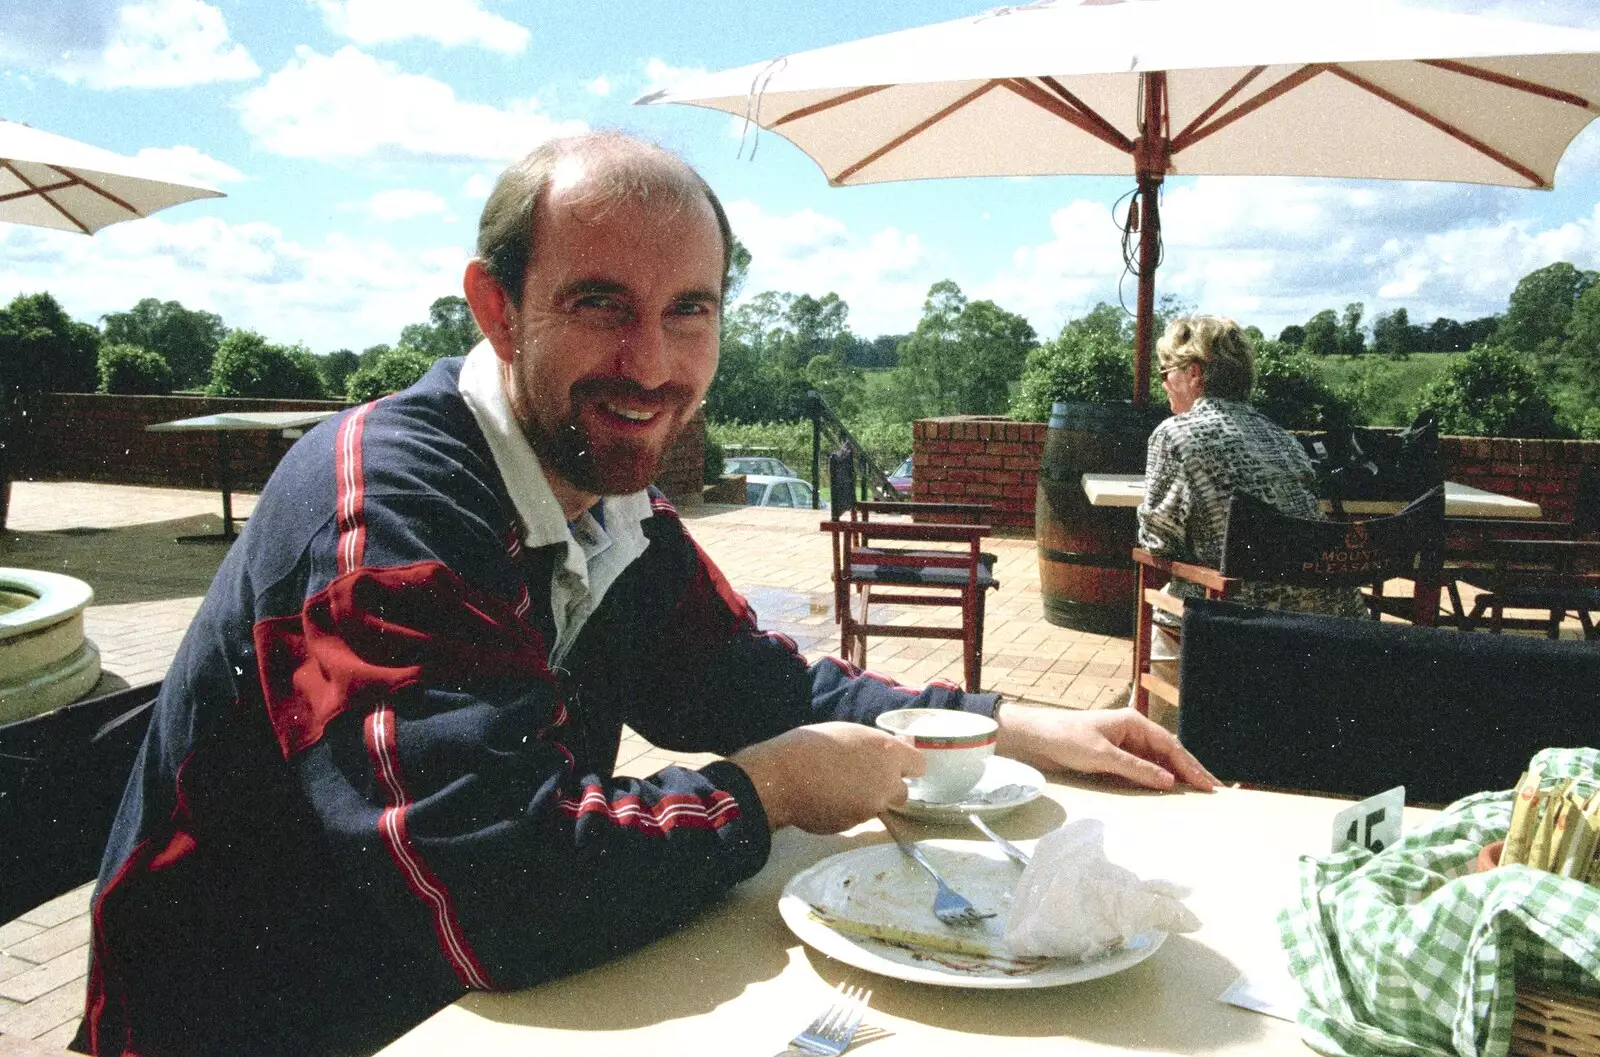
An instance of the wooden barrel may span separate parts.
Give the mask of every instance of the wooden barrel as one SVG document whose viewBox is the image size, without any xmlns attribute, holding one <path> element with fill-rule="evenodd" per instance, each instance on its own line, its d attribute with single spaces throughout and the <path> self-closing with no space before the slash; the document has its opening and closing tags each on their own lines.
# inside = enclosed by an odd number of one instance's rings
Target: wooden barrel
<svg viewBox="0 0 1600 1057">
<path fill-rule="evenodd" d="M 1167 409 L 1139 410 L 1128 404 L 1057 403 L 1053 405 L 1037 485 L 1036 528 L 1044 617 L 1052 624 L 1100 634 L 1125 635 L 1131 631 L 1134 614 L 1134 570 L 1128 553 L 1135 544 L 1136 518 L 1134 509 L 1090 506 L 1080 480 L 1084 473 L 1143 474 L 1148 434 Z"/>
</svg>

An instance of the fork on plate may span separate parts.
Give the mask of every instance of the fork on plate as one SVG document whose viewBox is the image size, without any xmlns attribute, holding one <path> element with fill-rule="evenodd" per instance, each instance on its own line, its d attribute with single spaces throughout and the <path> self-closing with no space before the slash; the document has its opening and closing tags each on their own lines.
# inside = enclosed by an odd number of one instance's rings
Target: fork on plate
<svg viewBox="0 0 1600 1057">
<path fill-rule="evenodd" d="M 793 1057 L 796 1053 L 812 1057 L 837 1057 L 847 1049 L 856 1035 L 872 992 L 841 983 L 837 989 L 838 997 L 803 1030 L 792 1039 L 785 1050 L 775 1057 Z"/>
<path fill-rule="evenodd" d="M 933 910 L 936 917 L 945 925 L 954 928 L 963 928 L 977 926 L 985 919 L 995 917 L 993 913 L 981 913 L 964 897 L 954 891 L 912 841 L 905 838 L 891 823 L 887 817 L 880 815 L 880 821 L 902 851 L 909 856 L 934 878 L 937 886 Z"/>
</svg>

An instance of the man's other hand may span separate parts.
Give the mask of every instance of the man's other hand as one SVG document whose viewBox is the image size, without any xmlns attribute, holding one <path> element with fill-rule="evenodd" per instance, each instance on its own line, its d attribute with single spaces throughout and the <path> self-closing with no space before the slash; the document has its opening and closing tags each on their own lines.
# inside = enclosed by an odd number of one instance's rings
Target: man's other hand
<svg viewBox="0 0 1600 1057">
<path fill-rule="evenodd" d="M 800 727 L 735 753 L 730 760 L 745 770 L 755 785 L 773 831 L 790 824 L 813 833 L 834 833 L 847 829 L 906 801 L 907 792 L 902 778 L 920 775 L 925 768 L 920 754 L 913 747 L 875 728 L 853 723 L 830 722 Z"/>
<path fill-rule="evenodd" d="M 1009 702 L 1000 706 L 997 752 L 1043 769 L 1117 775 L 1150 789 L 1169 790 L 1179 780 L 1199 790 L 1211 791 L 1218 781 L 1183 747 L 1172 733 L 1129 708 L 1089 711 L 1076 711 L 1047 707 L 1031 707 Z"/>
</svg>

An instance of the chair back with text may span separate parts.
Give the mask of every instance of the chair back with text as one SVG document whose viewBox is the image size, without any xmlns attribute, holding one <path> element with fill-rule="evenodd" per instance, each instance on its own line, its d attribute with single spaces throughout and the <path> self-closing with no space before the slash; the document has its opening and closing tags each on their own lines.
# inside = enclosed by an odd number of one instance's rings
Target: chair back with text
<svg viewBox="0 0 1600 1057">
<path fill-rule="evenodd" d="M 1222 781 L 1363 797 L 1403 783 L 1411 802 L 1444 803 L 1479 790 L 1511 788 L 1535 751 L 1552 746 L 1600 746 L 1600 650 L 1579 642 L 1465 634 L 1445 629 L 1264 610 L 1229 602 L 1196 600 L 1186 606 L 1182 627 L 1180 739 Z"/>
<path fill-rule="evenodd" d="M 867 639 L 873 636 L 953 639 L 962 641 L 963 676 L 968 691 L 978 691 L 980 683 L 985 592 L 999 586 L 993 574 L 994 556 L 980 551 L 980 541 L 992 531 L 984 521 L 992 508 L 983 504 L 856 500 L 853 456 L 847 448 L 829 456 L 830 518 L 821 528 L 832 534 L 835 617 L 841 627 L 841 655 L 857 667 L 866 667 Z M 948 606 L 961 609 L 960 626 L 895 622 L 893 608 L 874 619 L 873 606 L 896 607 Z M 914 520 L 883 521 L 885 516 L 904 515 Z"/>
<path fill-rule="evenodd" d="M 1432 489 L 1394 515 L 1353 521 L 1324 521 L 1287 516 L 1257 497 L 1240 493 L 1231 497 L 1220 571 L 1226 577 L 1316 587 L 1357 586 L 1437 571 L 1443 544 L 1444 489 L 1442 485 Z"/>
</svg>

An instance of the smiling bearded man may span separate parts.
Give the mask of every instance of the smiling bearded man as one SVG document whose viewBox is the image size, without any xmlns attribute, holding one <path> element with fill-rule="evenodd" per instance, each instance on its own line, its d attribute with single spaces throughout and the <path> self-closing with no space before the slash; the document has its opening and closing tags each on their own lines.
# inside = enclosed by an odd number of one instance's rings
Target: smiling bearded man
<svg viewBox="0 0 1600 1057">
<path fill-rule="evenodd" d="M 103 1054 L 368 1054 L 466 991 L 530 986 L 629 952 L 691 919 L 767 863 L 772 831 L 785 825 L 836 833 L 902 802 L 921 756 L 870 724 L 883 711 L 912 705 L 995 713 L 998 699 L 943 684 L 913 691 L 828 658 L 810 666 L 788 639 L 759 630 L 752 610 L 690 538 L 672 505 L 648 483 L 713 379 L 730 232 L 717 198 L 688 166 L 661 150 L 611 133 L 547 143 L 504 174 L 486 205 L 464 292 L 487 339 L 464 358 L 441 360 L 411 389 L 352 409 L 312 430 L 289 450 L 222 566 L 167 675 L 104 858 L 94 903 L 93 961 L 81 1048 Z M 1210 779 L 1168 733 L 1134 715 L 1005 707 L 997 749 L 1043 766 L 1116 771 L 1153 786 Z M 659 746 L 725 756 L 699 769 L 670 766 L 642 780 L 614 773 L 624 724 Z"/>
</svg>

